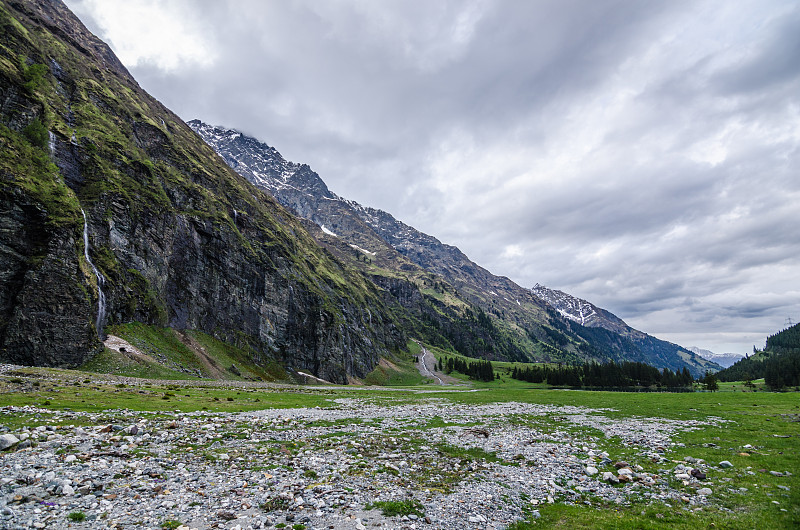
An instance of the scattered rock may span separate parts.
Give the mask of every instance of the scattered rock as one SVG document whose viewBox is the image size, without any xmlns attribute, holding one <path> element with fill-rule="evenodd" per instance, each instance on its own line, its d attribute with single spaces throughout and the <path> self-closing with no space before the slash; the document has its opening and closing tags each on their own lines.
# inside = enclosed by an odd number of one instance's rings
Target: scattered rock
<svg viewBox="0 0 800 530">
<path fill-rule="evenodd" d="M 696 491 L 698 495 L 706 496 L 710 495 L 713 493 L 711 489 L 709 488 L 702 488 Z"/>
<path fill-rule="evenodd" d="M 728 461 L 721 461 L 718 466 L 724 469 L 725 469 L 734 467 L 732 463 Z"/>
<path fill-rule="evenodd" d="M 12 434 L 4 434 L 0 436 L 0 450 L 5 450 L 19 443 L 20 440 Z"/>
<path fill-rule="evenodd" d="M 704 473 L 698 469 L 694 468 L 690 471 L 690 475 L 698 480 L 705 480 L 707 477 L 706 473 Z"/>
<path fill-rule="evenodd" d="M 655 419 L 612 419 L 588 408 L 510 403 L 483 405 L 451 405 L 436 401 L 386 407 L 355 399 L 337 399 L 335 408 L 277 409 L 238 414 L 107 411 L 100 413 L 55 412 L 54 422 L 96 425 L 82 428 L 20 429 L 38 442 L 27 451 L 6 453 L 0 461 L 0 487 L 15 518 L 31 528 L 37 521 L 57 530 L 70 528 L 68 519 L 48 519 L 50 504 L 86 513 L 88 527 L 96 526 L 102 515 L 107 526 L 157 528 L 167 519 L 202 522 L 201 528 L 269 528 L 279 524 L 303 524 L 308 528 L 334 528 L 372 527 L 460 529 L 474 526 L 504 528 L 524 518 L 521 506 L 568 501 L 578 492 L 589 493 L 602 502 L 624 504 L 643 495 L 657 503 L 679 502 L 681 493 L 671 488 L 669 482 L 644 471 L 636 462 L 621 462 L 617 472 L 602 472 L 602 481 L 593 478 L 614 461 L 596 446 L 601 436 L 618 437 L 627 447 L 641 447 L 640 458 L 650 460 L 658 447 L 676 447 L 668 438 L 681 430 L 695 428 L 702 423 Z M 371 502 L 411 498 L 421 503 L 424 517 L 389 517 L 370 511 L 370 520 L 356 521 L 360 511 Z M 510 424 L 501 418 L 512 415 L 538 417 L 559 414 L 561 429 L 549 430 Z M 501 462 L 475 460 L 468 462 L 438 450 L 440 442 L 467 450 L 478 449 L 494 454 Z M 430 497 L 416 478 L 434 472 L 453 485 L 451 492 Z M 410 445 L 403 433 L 436 417 L 448 426 L 414 431 L 415 443 Z M 467 422 L 485 429 L 492 435 L 463 436 L 464 427 L 450 424 Z M 564 424 L 593 433 L 575 441 L 572 434 L 562 431 Z M 0 414 L 14 414 L 24 408 L 1 407 Z M 343 514 L 352 515 L 344 526 Z M 35 415 L 35 408 L 23 412 Z"/>
</svg>

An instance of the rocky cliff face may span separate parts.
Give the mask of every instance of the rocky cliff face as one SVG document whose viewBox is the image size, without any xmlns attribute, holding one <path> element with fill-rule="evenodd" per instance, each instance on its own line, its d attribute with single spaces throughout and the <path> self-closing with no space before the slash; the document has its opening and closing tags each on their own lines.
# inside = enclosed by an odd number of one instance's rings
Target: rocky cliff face
<svg viewBox="0 0 800 530">
<path fill-rule="evenodd" d="M 0 326 L 5 360 L 20 364 L 57 365 L 78 365 L 87 354 L 97 349 L 98 341 L 91 324 L 93 309 L 79 257 L 74 250 L 78 245 L 79 233 L 69 226 L 53 229 L 47 225 L 47 216 L 37 203 L 24 194 L 5 189 L 0 196 L 0 269 L 3 278 L 0 287 Z"/>
<path fill-rule="evenodd" d="M 376 365 L 378 357 L 403 346 L 405 339 L 383 301 L 380 290 L 315 243 L 300 222 L 268 196 L 235 173 L 176 116 L 142 91 L 107 46 L 90 34 L 60 1 L 0 2 L 0 253 L 0 358 L 24 364 L 76 366 L 100 347 L 96 322 L 101 287 L 108 305 L 101 326 L 134 320 L 181 329 L 200 329 L 220 339 L 249 348 L 256 359 L 276 359 L 330 381 L 346 382 L 348 375 L 364 376 Z M 88 255 L 104 281 L 101 286 L 84 254 L 82 209 L 87 215 Z"/>
</svg>

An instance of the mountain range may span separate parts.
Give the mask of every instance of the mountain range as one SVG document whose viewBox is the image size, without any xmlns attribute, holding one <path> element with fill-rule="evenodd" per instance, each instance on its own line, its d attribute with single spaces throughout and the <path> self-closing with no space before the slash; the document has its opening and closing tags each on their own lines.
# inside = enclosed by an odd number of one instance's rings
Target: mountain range
<svg viewBox="0 0 800 530">
<path fill-rule="evenodd" d="M 533 289 L 523 288 L 507 278 L 496 276 L 473 262 L 456 247 L 448 245 L 396 219 L 390 214 L 343 198 L 330 191 L 322 178 L 307 165 L 286 161 L 275 148 L 233 129 L 210 125 L 198 120 L 187 122 L 229 165 L 252 183 L 273 195 L 280 203 L 311 223 L 310 229 L 320 243 L 343 260 L 348 260 L 381 286 L 393 284 L 397 292 L 415 291 L 418 295 L 415 305 L 404 304 L 423 321 L 437 320 L 439 334 L 428 332 L 427 340 L 451 345 L 470 355 L 509 360 L 541 361 L 634 360 L 674 369 L 687 365 L 695 375 L 721 368 L 676 345 L 664 342 L 632 328 L 615 315 L 584 300 L 537 284 Z M 468 337 L 469 331 L 457 328 L 466 320 L 471 322 L 474 337 Z M 402 305 L 404 295 L 396 297 Z"/>
<path fill-rule="evenodd" d="M 740 354 L 730 353 L 716 353 L 712 351 L 695 347 L 688 347 L 689 350 L 697 354 L 703 358 L 716 363 L 725 368 L 727 368 L 743 358 L 744 356 Z"/>
<path fill-rule="evenodd" d="M 337 197 L 309 166 L 285 161 L 276 150 L 241 133 L 196 122 L 186 123 L 143 90 L 106 44 L 90 33 L 60 0 L 0 1 L 0 318 L 0 361 L 31 365 L 78 366 L 100 351 L 108 327 L 136 321 L 154 327 L 201 331 L 244 352 L 257 364 L 279 363 L 290 371 L 302 371 L 338 384 L 365 377 L 381 360 L 404 350 L 410 337 L 475 357 L 512 360 L 573 362 L 633 360 L 676 370 L 686 366 L 696 375 L 719 367 L 682 348 L 633 329 L 615 316 L 579 301 L 548 299 L 543 288 L 526 289 L 475 264 L 460 251 L 393 218 L 390 214 Z"/>
</svg>

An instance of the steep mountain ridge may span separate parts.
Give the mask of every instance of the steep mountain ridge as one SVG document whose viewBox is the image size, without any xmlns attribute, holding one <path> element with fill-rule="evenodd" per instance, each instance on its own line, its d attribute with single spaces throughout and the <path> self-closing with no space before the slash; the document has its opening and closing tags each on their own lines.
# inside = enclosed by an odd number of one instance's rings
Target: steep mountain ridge
<svg viewBox="0 0 800 530">
<path fill-rule="evenodd" d="M 378 284 L 385 286 L 385 277 L 409 275 L 422 269 L 431 284 L 451 287 L 454 298 L 463 302 L 470 315 L 483 315 L 471 321 L 473 326 L 481 322 L 514 345 L 499 352 L 490 343 L 472 353 L 482 357 L 540 361 L 627 360 L 645 362 L 675 370 L 687 365 L 694 375 L 700 375 L 707 369 L 716 370 L 721 368 L 676 345 L 659 340 L 630 327 L 613 314 L 575 297 L 537 285 L 534 289 L 524 289 L 507 278 L 496 276 L 473 262 L 456 247 L 446 244 L 394 218 L 391 214 L 342 198 L 330 191 L 322 179 L 306 165 L 286 161 L 276 149 L 234 130 L 206 124 L 197 119 L 187 123 L 216 150 L 231 166 L 256 185 L 272 193 L 277 200 L 317 226 L 316 238 L 340 257 L 357 260 Z M 336 250 L 337 246 L 354 249 L 350 254 Z M 457 349 L 465 344 L 453 344 Z"/>
<path fill-rule="evenodd" d="M 380 289 L 318 245 L 300 221 L 262 191 L 228 167 L 184 122 L 141 89 L 107 46 L 91 34 L 59 0 L 0 1 L 0 271 L 0 359 L 23 364 L 77 366 L 99 350 L 103 325 L 135 321 L 182 330 L 197 329 L 248 351 L 256 363 L 278 360 L 288 367 L 339 383 L 371 372 L 380 357 L 405 346 L 405 337 Z M 101 284 L 106 304 L 105 318 L 97 318 Z"/>
<path fill-rule="evenodd" d="M 346 200 L 331 192 L 319 176 L 306 165 L 288 162 L 273 148 L 234 130 L 207 125 L 197 119 L 187 123 L 216 150 L 228 164 L 253 183 L 274 195 L 279 202 L 313 224 L 308 228 L 332 253 L 360 268 L 397 303 L 407 310 L 401 317 L 405 325 L 427 341 L 445 347 L 455 347 L 463 353 L 502 359 L 532 360 L 508 332 L 492 326 L 489 319 L 446 279 L 414 262 L 410 257 L 419 256 L 422 252 L 407 256 L 387 240 L 389 233 L 413 235 L 433 246 L 442 245 L 438 241 L 403 224 L 381 211 L 365 208 L 353 201 Z M 522 333 L 522 341 L 531 341 Z M 390 227 L 377 225 L 379 221 Z M 469 261 L 462 255 L 465 265 Z"/>
<path fill-rule="evenodd" d="M 537 296 L 544 300 L 558 311 L 564 317 L 587 327 L 600 327 L 618 333 L 627 333 L 633 331 L 624 321 L 612 313 L 596 306 L 587 301 L 557 290 L 550 289 L 537 283 L 531 290 Z"/>
</svg>

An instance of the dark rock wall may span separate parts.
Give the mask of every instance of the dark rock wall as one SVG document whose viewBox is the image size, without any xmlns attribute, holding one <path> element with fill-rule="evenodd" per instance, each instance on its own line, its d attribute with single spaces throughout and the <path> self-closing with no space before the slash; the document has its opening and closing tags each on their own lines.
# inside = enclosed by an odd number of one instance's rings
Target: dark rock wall
<svg viewBox="0 0 800 530">
<path fill-rule="evenodd" d="M 76 366 L 98 349 L 99 343 L 93 324 L 95 309 L 88 281 L 79 259 L 80 233 L 68 227 L 55 230 L 47 225 L 47 218 L 44 212 L 21 193 L 4 193 L 0 199 L 0 309 L 0 342 L 3 360 L 19 364 Z"/>
<path fill-rule="evenodd" d="M 293 369 L 308 371 L 321 378 L 340 383 L 346 382 L 347 375 L 364 376 L 375 366 L 380 355 L 403 346 L 403 334 L 384 317 L 380 306 L 358 305 L 340 296 L 331 288 L 325 296 L 312 292 L 306 283 L 293 276 L 291 257 L 279 251 L 259 253 L 249 251 L 231 225 L 191 216 L 157 212 L 140 212 L 135 217 L 123 203 L 110 201 L 108 205 L 112 213 L 107 221 L 103 215 L 92 227 L 96 234 L 92 243 L 109 248 L 119 262 L 118 272 L 110 274 L 108 289 L 110 319 L 117 322 L 133 319 L 180 329 L 201 329 L 229 343 L 250 345 L 261 359 L 277 358 Z"/>
</svg>

